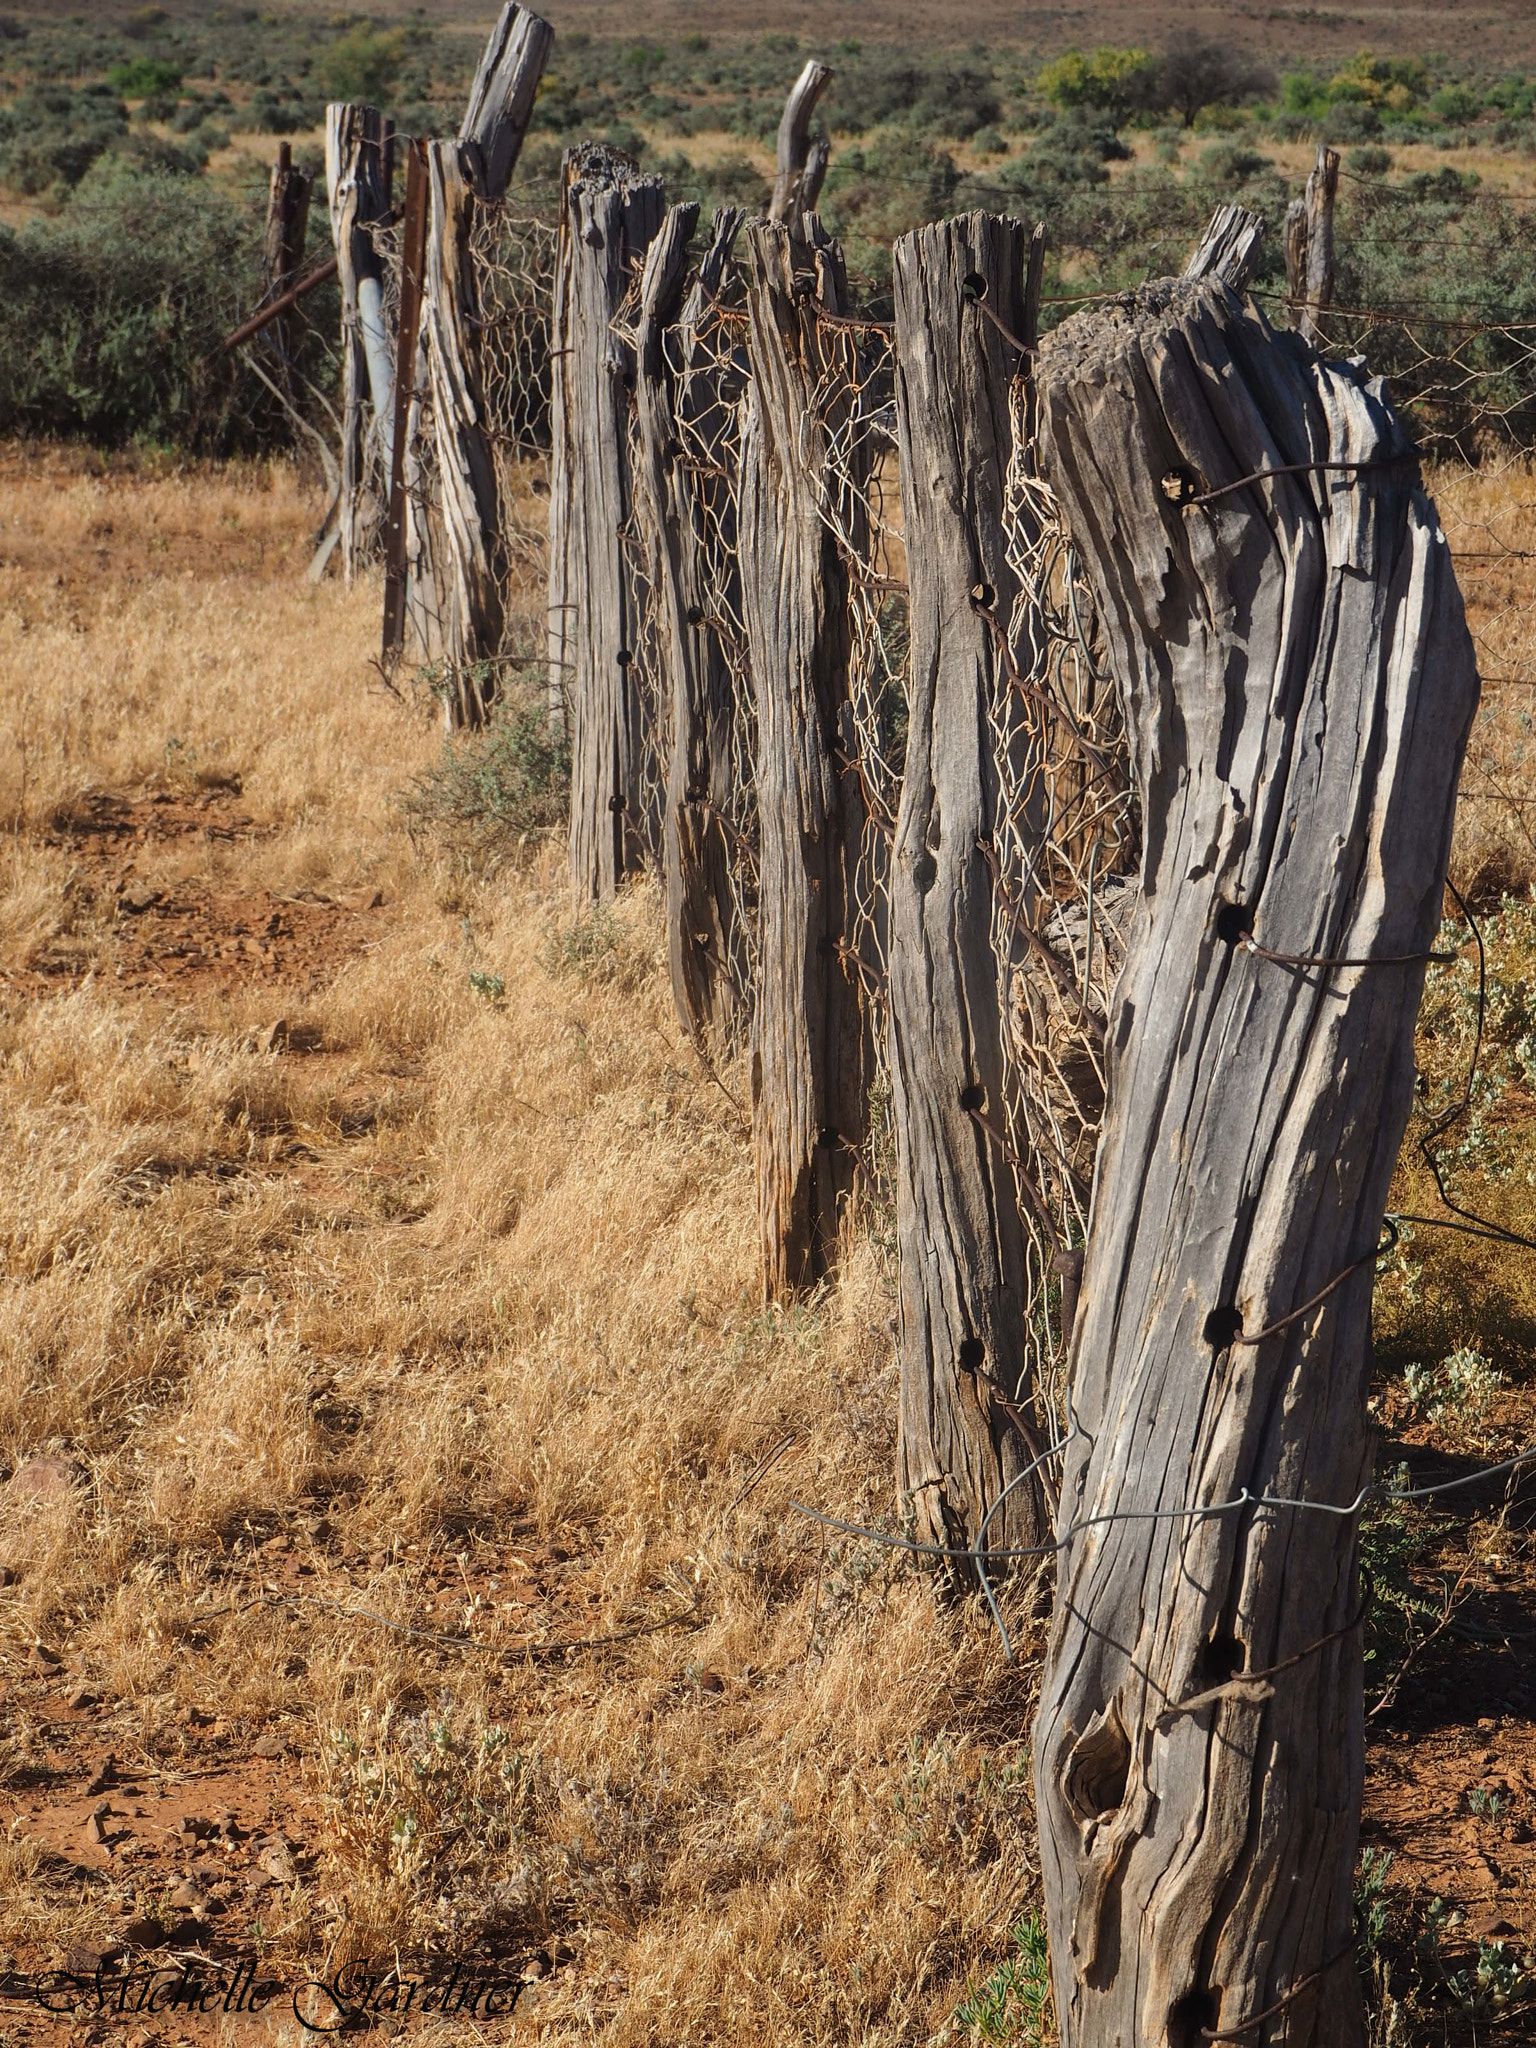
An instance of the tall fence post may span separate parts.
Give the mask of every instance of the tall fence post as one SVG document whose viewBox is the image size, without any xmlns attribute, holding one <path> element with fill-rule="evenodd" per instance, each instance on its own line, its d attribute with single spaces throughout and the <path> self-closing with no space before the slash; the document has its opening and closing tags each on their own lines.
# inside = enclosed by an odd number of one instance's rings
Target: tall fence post
<svg viewBox="0 0 1536 2048">
<path fill-rule="evenodd" d="M 1350 2048 L 1364 2039 L 1351 1906 L 1364 1764 L 1357 1502 L 1373 1457 L 1367 1425 L 1372 1280 L 1386 1195 L 1412 1098 L 1414 1018 L 1441 912 L 1460 761 L 1478 696 L 1475 663 L 1449 556 L 1405 433 L 1361 369 L 1277 345 L 1261 315 L 1211 279 L 1160 283 L 1055 330 L 1038 354 L 1041 460 L 1091 580 L 1127 722 L 1144 832 L 1141 892 L 1107 1030 L 1108 1090 L 1073 1351 L 1072 1434 L 1064 1454 L 1054 1619 L 1035 1734 L 1036 1788 L 1057 2015 L 1074 2048 L 1282 2036 L 1291 2048 Z"/>
<path fill-rule="evenodd" d="M 268 206 L 263 239 L 263 270 L 269 299 L 286 293 L 297 279 L 304 253 L 312 186 L 311 176 L 293 166 L 291 144 L 285 139 L 279 145 L 270 180 Z M 290 322 L 279 316 L 269 329 L 280 359 L 285 389 L 292 395 L 287 370 L 291 336 Z"/>
<path fill-rule="evenodd" d="M 430 143 L 427 148 L 428 213 L 422 319 L 430 376 L 442 515 L 442 557 L 430 563 L 444 595 L 444 652 L 449 673 L 445 709 L 450 729 L 482 725 L 496 692 L 495 661 L 502 649 L 505 567 L 494 450 L 488 429 L 482 368 L 483 320 L 470 243 L 476 205 L 502 199 L 520 150 L 554 32 L 541 18 L 510 3 L 503 7 L 478 69 L 457 144 Z M 407 554 L 431 545 L 425 533 L 407 533 Z"/>
<path fill-rule="evenodd" d="M 623 535 L 631 514 L 626 388 L 635 378 L 633 352 L 611 326 L 631 278 L 661 226 L 666 203 L 661 179 L 641 174 L 630 158 L 596 143 L 568 151 L 563 174 L 554 295 L 549 601 L 549 667 L 561 690 L 571 743 L 572 785 L 569 851 L 572 888 L 578 901 L 610 901 L 622 877 L 641 866 L 641 706 L 630 669 L 638 612 L 624 562 Z"/>
<path fill-rule="evenodd" d="M 666 723 L 661 853 L 666 893 L 669 967 L 675 1003 L 682 1026 L 701 1043 L 733 1002 L 734 911 L 723 822 L 730 808 L 732 677 L 722 639 L 725 623 L 712 614 L 710 540 L 735 558 L 734 477 L 725 468 L 730 415 L 746 380 L 738 350 L 719 347 L 720 316 L 714 299 L 743 217 L 740 208 L 719 208 L 693 287 L 679 310 L 687 251 L 698 208 L 673 206 L 646 259 L 636 333 L 636 409 L 639 458 L 635 475 L 635 514 L 649 558 L 654 633 Z"/>
<path fill-rule="evenodd" d="M 355 103 L 332 103 L 327 107 L 325 157 L 332 234 L 337 253 L 342 303 L 342 486 L 339 513 L 343 571 L 350 583 L 363 561 L 368 523 L 362 497 L 367 467 L 364 403 L 370 398 L 384 453 L 383 474 L 387 479 L 393 419 L 393 359 L 383 315 L 382 266 L 366 228 L 389 217 L 391 200 L 392 128 L 376 108 Z"/>
<path fill-rule="evenodd" d="M 1008 1164 L 1001 1151 L 1004 1010 L 993 946 L 994 884 L 989 857 L 999 793 L 989 722 L 1001 657 L 987 614 L 1010 620 L 1019 591 L 1004 532 L 1005 481 L 1014 435 L 1013 383 L 1028 361 L 1000 328 L 1030 347 L 1034 339 L 1025 270 L 1029 238 L 1020 222 L 977 213 L 924 228 L 895 243 L 896 402 L 911 634 L 908 740 L 890 881 L 889 1003 L 899 1249 L 900 1489 L 922 1540 L 964 1547 L 986 1527 L 989 1546 L 1040 1543 L 1047 1519 L 1043 1486 L 1014 1485 L 1002 1512 L 988 1514 L 1039 1453 L 1025 1411 L 1025 1235 Z"/>
<path fill-rule="evenodd" d="M 1304 197 L 1289 203 L 1284 228 L 1287 287 L 1293 323 L 1306 339 L 1317 345 L 1321 335 L 1316 315 L 1332 303 L 1335 278 L 1334 209 L 1340 166 L 1339 152 L 1319 144 L 1315 165 L 1308 178 Z"/>
<path fill-rule="evenodd" d="M 775 181 L 768 218 L 798 231 L 805 217 L 813 211 L 828 164 L 828 147 L 824 140 L 811 140 L 808 127 L 817 104 L 833 75 L 831 68 L 816 59 L 809 59 L 787 98 L 777 136 Z"/>
<path fill-rule="evenodd" d="M 768 220 L 747 223 L 751 375 L 740 465 L 739 546 L 744 619 L 758 714 L 757 788 L 760 825 L 760 966 L 752 1044 L 752 1086 L 760 1236 L 766 1294 L 774 1299 L 812 1283 L 832 1267 L 867 1133 L 874 1050 L 853 941 L 857 866 L 866 818 L 849 697 L 850 638 L 849 575 L 828 519 L 831 461 L 821 376 L 825 363 L 821 314 L 843 315 L 847 297 L 841 252 L 811 215 L 802 235 Z"/>
</svg>

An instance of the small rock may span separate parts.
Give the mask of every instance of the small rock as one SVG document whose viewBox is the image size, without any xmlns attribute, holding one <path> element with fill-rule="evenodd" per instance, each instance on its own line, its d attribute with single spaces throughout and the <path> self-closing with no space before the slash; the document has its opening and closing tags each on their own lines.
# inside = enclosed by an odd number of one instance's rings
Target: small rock
<svg viewBox="0 0 1536 2048">
<path fill-rule="evenodd" d="M 1470 1922 L 1472 1932 L 1481 1939 L 1499 1939 L 1517 1937 L 1518 1931 L 1506 1918 L 1496 1912 L 1481 1915 Z"/>
<path fill-rule="evenodd" d="M 259 1758 L 275 1760 L 283 1758 L 287 1753 L 287 1743 L 281 1735 L 274 1732 L 262 1736 L 252 1746 L 252 1754 Z"/>
<path fill-rule="evenodd" d="M 85 1832 L 88 1840 L 97 1845 L 106 1846 L 108 1839 L 105 1822 L 111 1810 L 108 1804 L 104 1812 L 100 1807 L 88 1817 L 85 1826 Z"/>
<path fill-rule="evenodd" d="M 7 1566 L 0 1565 L 0 1588 L 6 1588 L 12 1586 L 16 1583 L 16 1575 L 13 1569 Z"/>
<path fill-rule="evenodd" d="M 90 1944 L 80 1944 L 71 1949 L 66 1960 L 66 1967 L 70 1974 L 81 1977 L 92 1977 L 100 1967 L 112 1965 L 123 1956 L 122 1945 L 111 1944 L 101 1947 Z"/>
<path fill-rule="evenodd" d="M 67 1704 L 71 1711 L 84 1711 L 97 1704 L 99 1696 L 92 1688 L 85 1684 L 80 1684 L 69 1697 Z"/>
<path fill-rule="evenodd" d="M 1496 1730 L 1498 1724 L 1494 1717 L 1480 1717 L 1477 1722 L 1477 1727 L 1480 1732 L 1492 1732 Z"/>
<path fill-rule="evenodd" d="M 151 1917 L 140 1917 L 131 1920 L 124 1930 L 124 1941 L 127 1946 L 148 1949 L 157 1948 L 163 1944 L 165 1937 L 165 1930 L 159 1920 Z"/>
<path fill-rule="evenodd" d="M 122 913 L 132 916 L 143 915 L 162 900 L 162 892 L 142 884 L 130 884 L 118 898 L 118 907 Z"/>
<path fill-rule="evenodd" d="M 29 1658 L 29 1666 L 36 1673 L 48 1676 L 55 1675 L 60 1668 L 62 1661 L 58 1655 L 40 1642 L 33 1646 Z"/>
<path fill-rule="evenodd" d="M 235 1814 L 227 1811 L 220 1815 L 218 1824 L 220 1836 L 227 1842 L 238 1842 L 242 1837 Z"/>
<path fill-rule="evenodd" d="M 521 1975 L 525 1982 L 537 1981 L 547 1976 L 549 1972 L 549 1961 L 543 1954 L 536 1954 L 524 1964 Z"/>
<path fill-rule="evenodd" d="M 290 1851 L 286 1844 L 279 1839 L 273 1839 L 266 1844 L 259 1858 L 259 1868 L 276 1883 L 287 1885 L 297 1881 L 297 1871 Z"/>
<path fill-rule="evenodd" d="M 116 1783 L 115 1756 L 110 1753 L 102 1757 L 86 1787 L 86 1796 L 94 1796 L 107 1790 Z"/>
<path fill-rule="evenodd" d="M 204 1727 L 210 1725 L 215 1719 L 214 1713 L 194 1704 L 183 1709 L 177 1718 L 182 1725 L 192 1727 Z"/>
<path fill-rule="evenodd" d="M 177 1911 L 190 1914 L 200 1922 L 208 1917 L 211 1902 L 210 1895 L 196 1879 L 189 1878 L 176 1887 L 171 1894 L 169 1902 Z"/>
</svg>

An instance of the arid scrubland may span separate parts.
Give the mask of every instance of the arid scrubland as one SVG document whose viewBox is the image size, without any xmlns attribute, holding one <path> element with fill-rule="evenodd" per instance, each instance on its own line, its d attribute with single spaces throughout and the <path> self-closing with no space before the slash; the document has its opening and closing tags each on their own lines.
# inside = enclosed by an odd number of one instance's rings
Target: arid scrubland
<svg viewBox="0 0 1536 2048">
<path fill-rule="evenodd" d="M 890 1219 L 866 1215 L 840 1283 L 790 1312 L 760 1307 L 744 1059 L 704 1066 L 677 1031 L 653 892 L 637 886 L 612 914 L 572 918 L 560 845 L 534 836 L 492 862 L 403 825 L 399 796 L 442 748 L 431 706 L 390 696 L 372 672 L 379 590 L 303 581 L 316 505 L 284 467 L 195 474 L 12 451 L 0 475 L 0 1121 L 9 1169 L 0 1185 L 0 1677 L 6 1709 L 0 1969 L 35 1970 L 188 1911 L 215 1948 L 259 1944 L 290 1974 L 359 1956 L 475 1949 L 544 1968 L 516 2023 L 556 2040 L 853 2042 L 1036 2038 L 1035 1849 L 1027 1764 L 1043 1587 L 1027 1577 L 1003 1594 L 1015 1664 L 977 1604 L 949 1605 L 901 1558 L 801 1517 L 790 1502 L 894 1527 Z M 1456 1601 L 1530 1571 L 1526 1537 L 1482 1511 L 1461 1523 L 1397 1517 L 1375 1552 L 1380 1620 L 1369 1687 L 1409 1660 L 1373 1760 L 1367 1838 L 1394 1851 L 1370 1958 L 1423 1952 L 1416 1902 L 1434 1884 L 1465 1920 L 1436 1925 L 1434 1965 L 1389 1966 L 1393 1998 L 1432 2005 L 1479 1911 L 1478 1843 L 1502 1825 L 1491 1901 L 1532 1934 L 1530 1693 L 1499 1650 L 1434 1635 L 1441 1572 L 1462 1574 Z M 1398 1440 L 1486 1458 L 1525 1440 L 1535 1317 L 1525 1265 L 1476 1241 L 1417 1231 L 1382 1272 L 1382 1418 Z M 1487 1115 L 1456 1135 L 1452 1188 L 1520 1230 L 1536 1217 L 1526 1158 L 1536 1044 L 1536 860 L 1518 804 L 1467 806 L 1454 871 L 1495 916 Z M 1536 486 L 1520 468 L 1436 481 L 1454 538 L 1505 536 L 1466 582 L 1478 632 L 1522 674 L 1535 649 L 1525 568 L 1500 553 Z M 1456 1085 L 1476 1007 L 1468 951 L 1425 998 L 1426 1103 Z M 1525 696 L 1490 690 L 1467 788 L 1524 774 Z M 1509 1716 L 1475 1737 L 1454 1707 L 1475 1655 Z M 1406 1152 L 1396 1203 L 1426 1209 L 1428 1172 Z M 1508 1793 L 1464 1807 L 1497 1752 Z M 51 2038 L 44 2015 L 12 2005 L 16 2040 Z"/>
</svg>

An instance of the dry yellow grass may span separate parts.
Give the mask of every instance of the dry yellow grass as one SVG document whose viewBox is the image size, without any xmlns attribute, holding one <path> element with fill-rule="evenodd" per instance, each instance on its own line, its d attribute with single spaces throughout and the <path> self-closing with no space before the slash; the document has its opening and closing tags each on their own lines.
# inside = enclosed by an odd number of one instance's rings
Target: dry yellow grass
<svg viewBox="0 0 1536 2048">
<path fill-rule="evenodd" d="M 552 2039 L 926 2041 L 1032 1905 L 1028 1660 L 1010 1669 L 980 1613 L 936 1608 L 927 1585 L 882 1551 L 833 1539 L 787 1509 L 793 1494 L 868 1521 L 888 1517 L 893 1456 L 892 1273 L 874 1244 L 817 1301 L 784 1313 L 760 1309 L 745 1121 L 680 1040 L 665 981 L 657 900 L 646 887 L 571 945 L 560 857 L 549 850 L 485 882 L 411 852 L 390 799 L 440 745 L 431 721 L 369 686 L 379 593 L 301 581 L 313 505 L 284 470 L 160 476 L 15 455 L 0 476 L 0 973 L 0 1139 L 13 1166 L 0 1193 L 0 1458 L 77 1460 L 84 1483 L 38 1501 L 4 1489 L 0 1557 L 18 1579 L 1 1597 L 11 1822 L 0 1943 L 35 1968 L 152 1904 L 165 1867 L 126 1854 L 88 1875 L 40 1850 L 74 1757 L 112 1747 L 123 1771 L 241 1765 L 263 1733 L 290 1737 L 285 1793 L 313 1867 L 259 1917 L 286 1963 L 487 1939 L 569 1948 L 538 2008 Z M 184 801 L 238 775 L 244 837 L 133 841 L 134 880 L 217 904 L 232 891 L 386 901 L 309 990 L 171 961 L 162 986 L 119 981 L 127 924 L 98 861 L 69 837 L 98 792 Z M 337 1608 L 475 1636 L 477 1649 L 406 1636 Z M 309 1050 L 251 1050 L 280 1013 Z M 232 1880 L 222 1936 L 251 1939 L 247 1901 Z M 59 1686 L 27 1673 L 34 1640 L 64 1659 Z M 66 1723 L 57 1696 L 81 1679 L 101 1703 Z M 306 1575 L 260 1545 L 288 1531 Z M 1025 1587 L 1010 1598 L 1019 1638 L 1032 1632 Z M 503 1001 L 476 994 L 470 972 L 501 978 Z M 28 1781 L 27 1762 L 47 1753 L 59 1775 Z"/>
</svg>

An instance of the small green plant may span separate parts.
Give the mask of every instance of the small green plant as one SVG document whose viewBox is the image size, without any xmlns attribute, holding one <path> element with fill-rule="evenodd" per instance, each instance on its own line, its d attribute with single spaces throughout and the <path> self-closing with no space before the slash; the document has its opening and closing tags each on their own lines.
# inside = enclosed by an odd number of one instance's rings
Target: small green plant
<svg viewBox="0 0 1536 2048">
<path fill-rule="evenodd" d="M 1414 1413 L 1433 1423 L 1451 1420 L 1473 1428 L 1481 1423 L 1503 1383 L 1503 1377 L 1486 1357 L 1471 1346 L 1461 1346 L 1432 1369 L 1416 1362 L 1407 1365 L 1404 1375 L 1404 1393 Z"/>
<path fill-rule="evenodd" d="M 505 983 L 501 976 L 487 972 L 471 970 L 468 975 L 468 984 L 473 993 L 494 1005 L 503 1004 L 505 996 Z"/>
<path fill-rule="evenodd" d="M 633 964 L 623 927 L 609 906 L 597 904 L 589 914 L 567 925 L 550 927 L 540 952 L 543 966 L 553 975 L 567 976 L 585 984 L 598 984 L 625 978 Z"/>
<path fill-rule="evenodd" d="M 982 1986 L 972 1989 L 955 2011 L 954 2022 L 966 2041 L 982 2044 L 1041 2044 L 1047 2041 L 1052 2015 L 1047 1939 L 1040 1917 L 1028 1916 L 1011 1931 L 1015 1954 L 995 1969 Z"/>
<path fill-rule="evenodd" d="M 567 813 L 570 770 L 569 748 L 563 732 L 552 729 L 547 703 L 527 700 L 500 705 L 483 731 L 447 738 L 437 762 L 415 778 L 397 800 L 408 835 L 418 850 L 431 841 L 442 841 L 479 863 L 513 852 L 523 839 L 561 825 Z"/>
<path fill-rule="evenodd" d="M 1502 1802 L 1497 1790 L 1479 1786 L 1471 1789 L 1468 1794 L 1468 1806 L 1474 1816 L 1496 1822 L 1502 1814 Z"/>
</svg>

